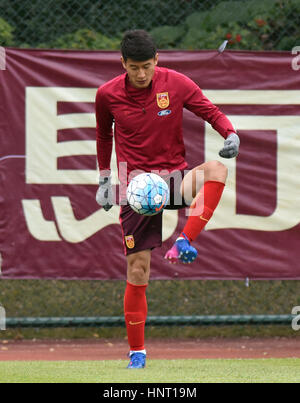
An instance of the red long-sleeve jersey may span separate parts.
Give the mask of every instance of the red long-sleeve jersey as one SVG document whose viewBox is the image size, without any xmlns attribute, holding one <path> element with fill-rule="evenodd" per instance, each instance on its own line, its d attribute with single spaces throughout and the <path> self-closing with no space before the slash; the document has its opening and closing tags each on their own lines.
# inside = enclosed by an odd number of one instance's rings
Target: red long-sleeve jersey
<svg viewBox="0 0 300 403">
<path fill-rule="evenodd" d="M 182 129 L 183 108 L 187 109 L 211 124 L 213 128 L 226 138 L 228 134 L 235 131 L 231 123 L 223 113 L 204 96 L 200 88 L 190 79 L 186 76 L 173 70 L 165 68 L 156 67 L 151 85 L 142 100 L 137 96 L 133 97 L 126 84 L 127 74 L 123 74 L 99 87 L 96 97 L 97 147 L 97 157 L 100 171 L 110 170 L 110 163 L 112 150 L 113 132 L 112 128 L 114 122 L 114 138 L 118 167 L 121 162 L 127 162 L 127 175 L 134 170 L 140 170 L 148 172 L 155 170 L 166 170 L 170 172 L 187 168 Z"/>
</svg>

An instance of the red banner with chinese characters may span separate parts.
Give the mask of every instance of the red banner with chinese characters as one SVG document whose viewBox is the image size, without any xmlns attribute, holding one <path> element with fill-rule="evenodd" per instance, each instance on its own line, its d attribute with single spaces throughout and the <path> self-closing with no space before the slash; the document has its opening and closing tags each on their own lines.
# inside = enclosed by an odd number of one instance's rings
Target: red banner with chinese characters
<svg viewBox="0 0 300 403">
<path fill-rule="evenodd" d="M 126 279 L 126 266 L 119 223 L 119 207 L 115 206 L 107 213 L 95 201 L 98 179 L 96 160 L 94 103 L 96 91 L 100 85 L 123 72 L 119 52 L 99 51 L 25 50 L 7 48 L 0 72 L 0 244 L 2 278 L 97 279 Z M 206 123 L 188 111 L 184 111 L 184 133 L 187 161 L 191 167 L 206 161 L 219 159 L 229 168 L 229 174 L 223 197 L 212 219 L 194 244 L 200 254 L 192 265 L 171 265 L 162 258 L 174 241 L 186 221 L 185 210 L 164 212 L 163 246 L 153 251 L 151 270 L 151 279 L 300 279 L 300 81 L 297 56 L 286 52 L 266 52 L 226 51 L 222 54 L 212 51 L 160 51 L 159 64 L 182 72 L 195 81 L 202 89 L 205 95 L 227 115 L 240 135 L 241 143 L 238 159 L 224 160 L 217 155 L 223 144 L 223 138 Z M 115 158 L 113 158 L 114 183 L 117 184 Z"/>
</svg>

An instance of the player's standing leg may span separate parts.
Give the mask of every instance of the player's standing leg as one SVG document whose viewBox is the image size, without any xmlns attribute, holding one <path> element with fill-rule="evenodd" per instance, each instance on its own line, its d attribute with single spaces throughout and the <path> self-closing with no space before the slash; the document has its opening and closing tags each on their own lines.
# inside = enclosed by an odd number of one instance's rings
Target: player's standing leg
<svg viewBox="0 0 300 403">
<path fill-rule="evenodd" d="M 184 263 L 191 263 L 197 256 L 197 250 L 189 244 L 195 240 L 212 216 L 221 198 L 227 177 L 227 169 L 223 164 L 218 161 L 211 161 L 198 166 L 189 172 L 184 178 L 181 185 L 181 193 L 190 206 L 189 215 L 186 223 L 180 235 L 173 246 L 164 257 L 174 263 L 180 260 Z M 199 184 L 197 180 L 197 171 L 203 171 L 204 175 L 204 184 L 198 189 Z M 186 195 L 192 195 L 193 201 L 186 200 Z"/>
<path fill-rule="evenodd" d="M 144 333 L 147 314 L 147 310 L 146 289 L 148 284 L 150 273 L 151 250 L 146 250 L 127 255 L 127 281 L 124 299 L 124 313 L 129 345 L 130 347 L 130 362 L 127 368 L 144 368 L 146 361 L 146 352 L 144 344 Z"/>
</svg>

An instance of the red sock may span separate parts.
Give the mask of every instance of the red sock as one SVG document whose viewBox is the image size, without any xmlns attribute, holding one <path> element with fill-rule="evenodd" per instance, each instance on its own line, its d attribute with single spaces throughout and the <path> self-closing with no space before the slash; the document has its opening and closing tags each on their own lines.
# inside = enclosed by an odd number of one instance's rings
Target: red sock
<svg viewBox="0 0 300 403">
<path fill-rule="evenodd" d="M 144 335 L 145 323 L 147 315 L 147 308 L 146 291 L 147 285 L 133 285 L 127 281 L 127 285 L 125 290 L 124 303 L 124 311 L 126 327 L 127 329 L 128 341 L 131 351 L 136 351 L 144 349 Z"/>
<path fill-rule="evenodd" d="M 206 181 L 197 196 L 195 198 L 190 208 L 190 214 L 188 218 L 184 228 L 181 234 L 184 233 L 188 238 L 191 241 L 195 240 L 196 238 L 205 226 L 211 217 L 219 202 L 223 192 L 224 187 L 224 183 L 216 181 Z"/>
</svg>

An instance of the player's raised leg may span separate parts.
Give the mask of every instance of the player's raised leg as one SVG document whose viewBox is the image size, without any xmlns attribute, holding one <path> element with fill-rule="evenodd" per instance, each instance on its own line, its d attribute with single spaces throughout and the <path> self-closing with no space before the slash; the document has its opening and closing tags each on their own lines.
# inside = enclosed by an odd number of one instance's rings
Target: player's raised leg
<svg viewBox="0 0 300 403">
<path fill-rule="evenodd" d="M 203 229 L 212 216 L 221 198 L 227 177 L 227 168 L 220 161 L 210 161 L 196 167 L 187 174 L 184 178 L 181 185 L 181 192 L 187 204 L 190 204 L 189 214 L 185 225 L 183 229 L 172 248 L 166 253 L 165 258 L 174 264 L 179 260 L 185 263 L 190 263 L 196 259 L 197 255 L 196 249 L 190 245 L 196 238 Z M 203 173 L 203 179 L 202 183 L 198 180 L 201 170 Z"/>
<path fill-rule="evenodd" d="M 147 310 L 146 289 L 148 284 L 150 273 L 151 250 L 146 250 L 127 255 L 127 281 L 124 299 L 124 313 L 130 351 L 130 362 L 127 368 L 134 369 L 144 368 L 146 363 L 146 352 L 144 344 L 144 333 L 147 314 Z"/>
</svg>

